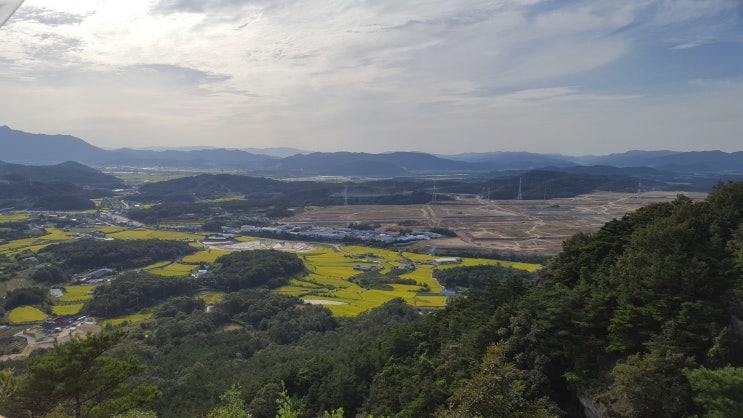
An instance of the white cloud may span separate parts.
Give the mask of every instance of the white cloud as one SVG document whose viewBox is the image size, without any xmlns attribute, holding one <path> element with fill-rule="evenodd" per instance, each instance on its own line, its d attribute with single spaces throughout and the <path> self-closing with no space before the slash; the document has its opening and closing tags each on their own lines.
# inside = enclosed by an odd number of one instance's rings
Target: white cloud
<svg viewBox="0 0 743 418">
<path fill-rule="evenodd" d="M 598 120 L 620 133 L 614 121 L 632 116 L 641 122 L 627 124 L 648 129 L 644 145 L 653 147 L 648 138 L 664 129 L 651 126 L 644 115 L 653 114 L 667 122 L 664 112 L 679 108 L 650 96 L 627 93 L 610 83 L 587 91 L 579 77 L 630 57 L 635 49 L 660 42 L 679 51 L 737 37 L 730 29 L 737 0 L 690 1 L 563 1 L 516 0 L 408 1 L 404 2 L 328 0 L 320 2 L 287 1 L 187 0 L 80 0 L 73 2 L 29 0 L 2 31 L 0 86 L 7 101 L 0 105 L 5 124 L 34 131 L 71 133 L 108 146 L 205 143 L 235 147 L 283 145 L 326 150 L 343 149 L 377 151 L 434 146 L 444 149 L 448 140 L 472 150 L 495 150 L 490 146 L 544 148 L 543 142 L 563 137 L 556 144 L 566 147 L 579 140 L 597 149 L 614 145 L 595 143 L 595 138 L 613 136 Z M 696 105 L 689 102 L 685 111 L 692 112 Z M 503 142 L 492 142 L 494 132 Z"/>
</svg>

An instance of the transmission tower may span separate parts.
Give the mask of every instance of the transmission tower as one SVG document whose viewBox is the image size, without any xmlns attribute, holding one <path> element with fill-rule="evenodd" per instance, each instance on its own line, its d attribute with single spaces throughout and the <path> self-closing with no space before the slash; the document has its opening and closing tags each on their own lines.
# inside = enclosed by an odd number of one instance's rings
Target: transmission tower
<svg viewBox="0 0 743 418">
<path fill-rule="evenodd" d="M 522 193 L 522 179 L 520 176 L 519 180 L 519 184 L 518 193 L 516 199 L 517 200 L 523 200 Z"/>
<path fill-rule="evenodd" d="M 345 185 L 344 192 L 344 206 L 348 206 L 348 185 Z"/>
<path fill-rule="evenodd" d="M 432 199 L 432 203 L 435 203 L 436 201 L 437 196 L 436 193 L 436 183 L 435 180 L 433 184 Z"/>
</svg>

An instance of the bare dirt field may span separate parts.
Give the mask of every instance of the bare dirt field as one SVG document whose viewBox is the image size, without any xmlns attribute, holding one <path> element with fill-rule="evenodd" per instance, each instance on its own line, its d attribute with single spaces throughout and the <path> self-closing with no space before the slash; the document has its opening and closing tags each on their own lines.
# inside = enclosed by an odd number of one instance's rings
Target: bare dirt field
<svg viewBox="0 0 743 418">
<path fill-rule="evenodd" d="M 384 226 L 400 225 L 409 228 L 443 227 L 455 231 L 459 237 L 427 241 L 426 245 L 441 248 L 456 248 L 489 250 L 504 254 L 531 255 L 552 255 L 558 253 L 565 239 L 578 232 L 593 232 L 613 218 L 618 218 L 649 203 L 673 200 L 680 192 L 647 192 L 640 194 L 629 194 L 600 192 L 573 198 L 530 201 L 524 200 L 491 201 L 470 197 L 462 197 L 455 200 L 422 205 L 388 206 L 341 206 L 312 209 L 283 220 L 283 223 L 320 225 L 342 227 L 352 222 L 378 223 Z M 703 193 L 683 193 L 693 199 L 703 199 L 707 195 Z"/>
</svg>

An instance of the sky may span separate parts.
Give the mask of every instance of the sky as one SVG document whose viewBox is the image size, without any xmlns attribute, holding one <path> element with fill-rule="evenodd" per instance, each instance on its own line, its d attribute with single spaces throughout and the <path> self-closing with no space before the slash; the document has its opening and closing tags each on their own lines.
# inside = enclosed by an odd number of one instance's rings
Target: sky
<svg viewBox="0 0 743 418">
<path fill-rule="evenodd" d="M 26 132 L 74 135 L 103 148 L 201 146 L 236 148 L 292 147 L 304 150 L 373 152 L 418 151 L 441 154 L 472 152 L 523 151 L 571 155 L 604 154 L 634 150 L 743 150 L 743 0 L 394 0 L 26 0 L 0 30 L 0 124 Z M 12 0 L 0 0 L 1 12 Z"/>
</svg>

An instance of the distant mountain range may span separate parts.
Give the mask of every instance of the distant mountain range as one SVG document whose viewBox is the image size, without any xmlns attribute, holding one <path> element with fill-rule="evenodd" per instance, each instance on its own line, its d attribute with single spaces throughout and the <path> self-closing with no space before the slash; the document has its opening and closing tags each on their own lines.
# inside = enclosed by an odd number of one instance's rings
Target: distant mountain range
<svg viewBox="0 0 743 418">
<path fill-rule="evenodd" d="M 391 178 L 439 175 L 458 175 L 494 177 L 537 169 L 546 169 L 576 174 L 617 175 L 676 183 L 694 188 L 709 185 L 721 180 L 735 180 L 743 178 L 743 152 L 727 153 L 719 151 L 686 152 L 668 151 L 633 151 L 602 156 L 572 156 L 518 152 L 471 153 L 452 155 L 433 155 L 420 152 L 394 152 L 377 154 L 356 152 L 310 153 L 303 152 L 281 157 L 242 150 L 217 148 L 152 150 L 121 149 L 107 150 L 92 145 L 79 138 L 67 135 L 32 134 L 0 126 L 0 161 L 39 165 L 75 161 L 98 167 L 158 167 L 240 171 L 251 175 L 285 177 L 336 176 Z M 300 150 L 272 148 L 272 154 L 284 155 Z"/>
</svg>

